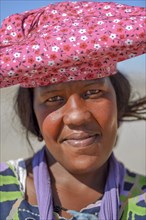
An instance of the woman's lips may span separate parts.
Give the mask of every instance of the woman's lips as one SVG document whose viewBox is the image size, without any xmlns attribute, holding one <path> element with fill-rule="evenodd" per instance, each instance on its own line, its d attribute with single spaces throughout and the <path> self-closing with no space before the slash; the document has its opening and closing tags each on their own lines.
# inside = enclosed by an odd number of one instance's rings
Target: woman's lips
<svg viewBox="0 0 146 220">
<path fill-rule="evenodd" d="M 85 135 L 87 136 L 81 137 L 77 136 L 77 137 L 68 138 L 64 140 L 63 139 L 63 143 L 71 146 L 79 148 L 80 147 L 87 147 L 97 142 L 98 140 L 99 142 L 99 139 L 100 135 L 98 134 L 94 134 L 96 135 L 89 136 Z"/>
</svg>

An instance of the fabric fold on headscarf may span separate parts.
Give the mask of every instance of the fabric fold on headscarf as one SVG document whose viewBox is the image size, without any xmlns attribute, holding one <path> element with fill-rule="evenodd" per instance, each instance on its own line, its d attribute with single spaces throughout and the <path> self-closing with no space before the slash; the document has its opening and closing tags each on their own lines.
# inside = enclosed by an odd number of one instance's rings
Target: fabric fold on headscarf
<svg viewBox="0 0 146 220">
<path fill-rule="evenodd" d="M 118 220 L 118 215 L 120 204 L 120 195 L 123 187 L 124 181 L 125 169 L 123 165 L 119 162 L 118 162 L 114 156 L 114 154 L 112 154 L 109 159 L 109 171 L 105 187 L 104 195 L 101 204 L 99 216 L 99 220 Z M 51 181 L 47 165 L 45 154 L 45 146 L 44 148 L 34 155 L 33 162 L 33 169 L 34 181 L 37 198 L 39 211 L 40 213 L 40 219 L 53 220 L 54 220 L 53 213 L 53 203 L 51 185 Z"/>
</svg>

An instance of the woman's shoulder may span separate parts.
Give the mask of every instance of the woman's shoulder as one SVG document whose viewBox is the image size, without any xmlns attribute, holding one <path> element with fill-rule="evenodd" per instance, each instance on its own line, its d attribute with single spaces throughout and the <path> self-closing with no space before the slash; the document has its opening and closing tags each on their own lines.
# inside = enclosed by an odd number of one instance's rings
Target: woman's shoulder
<svg viewBox="0 0 146 220">
<path fill-rule="evenodd" d="M 20 159 L 17 160 L 0 163 L 0 191 L 1 195 L 0 200 L 1 204 L 4 203 L 12 203 L 17 199 L 23 198 L 24 197 L 25 187 L 26 172 L 24 160 Z"/>
<path fill-rule="evenodd" d="M 15 201 L 22 200 L 23 198 L 23 188 L 21 183 L 20 182 L 20 173 L 21 173 L 20 169 L 21 165 L 19 164 L 23 164 L 22 160 L 15 160 L 17 161 L 12 161 L 0 163 L 0 195 L 1 193 L 0 200 L 0 204 L 1 210 L 6 210 L 1 212 L 2 219 L 6 219 L 9 215 L 11 212 L 12 208 L 15 203 Z"/>
<path fill-rule="evenodd" d="M 19 159 L 17 160 L 13 160 L 6 162 L 4 162 L 0 163 L 0 177 L 1 181 L 0 185 L 3 186 L 3 191 L 5 189 L 9 191 L 11 191 L 11 188 L 13 188 L 12 192 L 13 190 L 14 192 L 14 186 L 16 186 L 17 190 L 19 190 L 21 193 L 23 195 L 25 191 L 25 186 L 26 174 L 26 170 L 25 161 L 23 159 Z"/>
<path fill-rule="evenodd" d="M 144 175 L 133 172 L 127 169 L 126 172 L 124 180 L 124 190 L 128 192 L 134 197 L 140 195 L 146 194 L 146 176 Z"/>
<path fill-rule="evenodd" d="M 131 191 L 133 189 L 137 189 L 136 192 L 134 190 L 135 194 L 137 192 L 146 193 L 146 176 L 144 175 L 133 172 L 127 169 L 126 170 L 124 181 L 124 190 L 128 190 L 126 191 L 130 190 Z"/>
<path fill-rule="evenodd" d="M 146 207 L 146 203 L 145 199 L 146 193 L 146 176 L 132 172 L 127 169 L 125 174 L 123 190 L 120 197 L 121 201 L 121 207 L 122 219 L 129 219 L 129 220 L 133 219 L 137 220 L 146 218 L 146 211 L 145 213 Z"/>
<path fill-rule="evenodd" d="M 0 199 L 0 203 L 1 215 L 2 219 L 25 219 L 29 218 L 34 219 L 38 219 L 39 217 L 38 207 L 31 206 L 25 199 L 26 181 L 27 174 L 26 167 L 26 161 L 22 159 L 17 159 L 19 160 L 4 162 L 6 163 L 0 163 L 0 195 L 1 193 Z"/>
</svg>

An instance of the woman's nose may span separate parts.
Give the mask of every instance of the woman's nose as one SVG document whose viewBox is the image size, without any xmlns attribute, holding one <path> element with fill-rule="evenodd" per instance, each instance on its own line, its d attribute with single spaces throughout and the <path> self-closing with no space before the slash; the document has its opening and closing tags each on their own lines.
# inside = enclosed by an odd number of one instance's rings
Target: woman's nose
<svg viewBox="0 0 146 220">
<path fill-rule="evenodd" d="M 84 124 L 89 121 L 91 117 L 91 113 L 88 108 L 86 104 L 85 105 L 85 100 L 81 98 L 78 94 L 74 94 L 70 96 L 65 106 L 66 110 L 65 108 L 64 119 L 63 117 L 64 124 L 68 125 L 72 125 L 79 126 Z"/>
</svg>

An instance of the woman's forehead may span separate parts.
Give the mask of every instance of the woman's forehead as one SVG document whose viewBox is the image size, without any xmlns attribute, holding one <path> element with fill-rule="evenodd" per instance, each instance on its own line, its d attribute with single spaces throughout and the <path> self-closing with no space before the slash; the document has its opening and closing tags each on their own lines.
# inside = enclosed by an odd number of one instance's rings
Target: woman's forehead
<svg viewBox="0 0 146 220">
<path fill-rule="evenodd" d="M 44 91 L 50 91 L 58 89 L 64 89 L 64 88 L 72 86 L 77 87 L 77 85 L 80 86 L 86 86 L 94 84 L 101 85 L 106 84 L 104 83 L 109 81 L 109 77 L 105 77 L 103 78 L 98 79 L 86 80 L 80 80 L 65 82 L 53 84 L 46 86 L 36 87 L 35 89 L 43 92 Z"/>
</svg>

